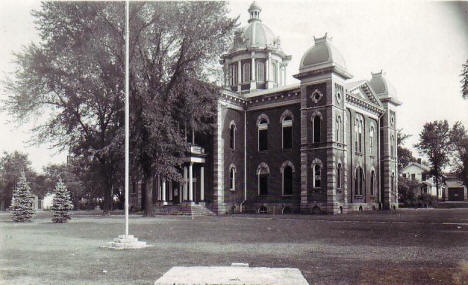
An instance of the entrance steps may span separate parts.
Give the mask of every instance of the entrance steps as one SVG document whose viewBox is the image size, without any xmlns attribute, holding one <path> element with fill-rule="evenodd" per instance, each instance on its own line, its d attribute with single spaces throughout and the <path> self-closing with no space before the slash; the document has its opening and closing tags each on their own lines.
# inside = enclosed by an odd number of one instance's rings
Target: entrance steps
<svg viewBox="0 0 468 285">
<path fill-rule="evenodd" d="M 176 205 L 154 205 L 153 211 L 155 215 L 176 215 L 197 216 L 212 216 L 217 215 L 210 210 L 206 206 L 198 204 L 178 204 Z"/>
</svg>

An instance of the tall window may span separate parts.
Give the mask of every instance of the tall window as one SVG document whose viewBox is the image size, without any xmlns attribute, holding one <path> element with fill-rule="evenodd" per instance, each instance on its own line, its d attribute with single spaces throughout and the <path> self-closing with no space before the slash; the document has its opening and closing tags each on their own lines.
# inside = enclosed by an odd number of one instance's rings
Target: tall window
<svg viewBox="0 0 468 285">
<path fill-rule="evenodd" d="M 238 67 L 237 63 L 234 63 L 230 65 L 229 69 L 230 73 L 229 71 L 230 76 L 229 80 L 230 86 L 234 86 L 237 85 L 238 81 Z"/>
<path fill-rule="evenodd" d="M 312 173 L 313 181 L 312 180 L 313 184 L 312 186 L 315 188 L 318 188 L 322 186 L 321 182 L 322 178 L 321 172 L 322 168 L 322 162 L 318 159 L 314 159 L 314 160 L 312 163 L 312 167 L 313 175 Z"/>
<path fill-rule="evenodd" d="M 233 151 L 235 148 L 235 140 L 236 126 L 233 120 L 230 125 L 230 134 L 229 141 L 230 147 Z"/>
<path fill-rule="evenodd" d="M 362 135 L 363 123 L 362 118 L 359 122 L 358 132 L 359 146 L 359 152 L 362 152 Z"/>
<path fill-rule="evenodd" d="M 265 63 L 261 61 L 256 61 L 256 66 L 257 70 L 256 71 L 257 81 L 262 82 L 266 81 L 265 80 Z"/>
<path fill-rule="evenodd" d="M 341 142 L 341 137 L 342 127 L 341 116 L 337 116 L 336 123 L 335 137 L 337 142 Z"/>
<path fill-rule="evenodd" d="M 230 190 L 235 190 L 235 181 L 236 169 L 234 165 L 231 165 L 230 167 L 229 176 L 229 180 Z"/>
<path fill-rule="evenodd" d="M 321 119 L 320 115 L 315 115 L 313 118 L 313 142 L 315 143 L 320 142 L 321 126 Z"/>
<path fill-rule="evenodd" d="M 363 180 L 364 177 L 362 168 L 361 167 L 357 167 L 356 169 L 355 182 L 355 195 L 363 195 L 363 189 L 364 185 Z"/>
<path fill-rule="evenodd" d="M 250 82 L 251 78 L 251 74 L 250 63 L 248 62 L 242 64 L 242 82 L 245 83 Z"/>
<path fill-rule="evenodd" d="M 371 154 L 373 152 L 374 142 L 374 126 L 371 126 L 370 129 L 369 135 L 370 139 L 369 144 Z"/>
<path fill-rule="evenodd" d="M 272 67 L 273 81 L 276 83 L 278 83 L 278 72 L 277 68 L 278 66 L 276 61 L 273 61 L 272 63 Z"/>
<path fill-rule="evenodd" d="M 283 195 L 292 195 L 293 187 L 293 169 L 289 164 L 285 166 L 282 171 L 283 177 Z"/>
<path fill-rule="evenodd" d="M 395 175 L 396 174 L 392 173 L 391 180 L 391 191 L 393 192 L 395 191 L 394 187 L 395 189 Z"/>
<path fill-rule="evenodd" d="M 292 121 L 293 123 L 292 117 L 291 115 L 287 115 L 283 118 L 282 123 L 282 143 L 283 149 L 291 149 L 292 147 Z"/>
<path fill-rule="evenodd" d="M 341 188 L 342 174 L 342 167 L 341 163 L 338 163 L 337 168 L 337 188 Z"/>
<path fill-rule="evenodd" d="M 391 137 L 390 147 L 391 149 L 391 157 L 394 157 L 395 152 L 394 149 L 395 142 L 393 141 L 395 140 L 393 134 Z"/>
<path fill-rule="evenodd" d="M 258 166 L 257 170 L 258 184 L 258 194 L 261 195 L 259 196 L 268 195 L 268 177 L 270 172 L 269 169 L 268 165 L 264 164 L 266 163 L 262 163 Z"/>
<path fill-rule="evenodd" d="M 370 184 L 370 194 L 373 195 L 374 195 L 375 181 L 375 171 L 373 170 L 371 171 Z"/>
<path fill-rule="evenodd" d="M 260 151 L 264 151 L 268 149 L 268 120 L 265 118 L 260 118 L 260 120 L 258 122 L 258 150 Z"/>
<path fill-rule="evenodd" d="M 359 126 L 358 128 L 359 120 L 357 119 L 356 118 L 354 126 L 355 138 L 355 150 L 357 153 L 358 149 L 358 140 Z"/>
</svg>

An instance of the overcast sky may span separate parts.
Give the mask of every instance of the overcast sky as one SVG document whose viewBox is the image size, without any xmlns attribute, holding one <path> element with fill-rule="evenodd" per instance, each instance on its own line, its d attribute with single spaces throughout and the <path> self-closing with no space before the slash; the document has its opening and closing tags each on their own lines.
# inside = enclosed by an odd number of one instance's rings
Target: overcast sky
<svg viewBox="0 0 468 285">
<path fill-rule="evenodd" d="M 463 100 L 460 93 L 460 79 L 461 66 L 468 58 L 468 2 L 460 3 L 454 2 L 360 1 L 256 1 L 262 9 L 260 16 L 262 20 L 280 39 L 284 51 L 293 56 L 288 68 L 288 83 L 297 82 L 292 76 L 297 73 L 301 56 L 313 43 L 313 36 L 320 37 L 326 32 L 333 38 L 334 45 L 342 54 L 346 61 L 348 69 L 354 76 L 353 80 L 369 79 L 372 72 L 383 70 L 386 77 L 394 86 L 403 105 L 399 107 L 397 126 L 413 136 L 406 144 L 411 147 L 417 141 L 419 133 L 424 123 L 428 121 L 447 119 L 451 124 L 460 119 L 468 128 L 468 100 Z M 3 0 L 0 4 L 0 71 L 2 75 L 13 70 L 11 52 L 20 50 L 22 46 L 37 39 L 29 10 L 39 8 L 39 1 L 23 0 L 19 1 Z M 29 126 L 23 126 L 7 123 L 8 118 L 6 114 L 0 114 L 0 151 L 20 150 L 28 153 L 35 169 L 39 170 L 48 163 L 64 161 L 66 154 L 59 154 L 54 150 L 49 150 L 47 146 L 27 146 L 24 142 L 30 138 Z M 247 24 L 248 14 L 247 9 L 252 1 L 232 1 L 230 3 L 232 16 L 240 16 L 240 22 L 243 27 Z"/>
</svg>

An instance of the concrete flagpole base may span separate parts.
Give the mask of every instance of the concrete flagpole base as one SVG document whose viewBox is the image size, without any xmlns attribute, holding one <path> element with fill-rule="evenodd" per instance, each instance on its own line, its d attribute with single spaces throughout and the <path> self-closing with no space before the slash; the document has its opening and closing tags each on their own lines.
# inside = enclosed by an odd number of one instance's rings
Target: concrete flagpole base
<svg viewBox="0 0 468 285">
<path fill-rule="evenodd" d="M 149 246 L 146 242 L 142 241 L 138 241 L 138 239 L 132 235 L 120 235 L 111 242 L 106 243 L 106 244 L 100 247 L 105 248 L 120 250 L 131 249 L 136 249 L 145 248 Z"/>
</svg>

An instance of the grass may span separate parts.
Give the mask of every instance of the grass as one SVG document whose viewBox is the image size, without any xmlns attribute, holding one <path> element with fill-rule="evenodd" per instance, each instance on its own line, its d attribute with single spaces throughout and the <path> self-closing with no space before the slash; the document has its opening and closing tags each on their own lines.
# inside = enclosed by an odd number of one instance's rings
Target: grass
<svg viewBox="0 0 468 285">
<path fill-rule="evenodd" d="M 137 250 L 115 251 L 98 247 L 123 232 L 123 216 L 112 216 L 102 217 L 91 212 L 74 214 L 72 220 L 66 224 L 54 224 L 50 222 L 50 213 L 44 212 L 37 215 L 32 223 L 16 224 L 9 221 L 9 216 L 5 213 L 0 214 L 0 284 L 151 284 L 173 266 L 210 265 L 229 265 L 234 262 L 247 262 L 250 266 L 295 267 L 300 269 L 310 284 L 468 284 L 468 209 L 435 209 L 429 210 L 401 210 L 397 214 L 381 212 L 335 216 L 261 216 L 187 217 L 161 216 L 153 218 L 131 217 L 130 232 L 141 240 L 147 241 L 152 247 Z"/>
</svg>

